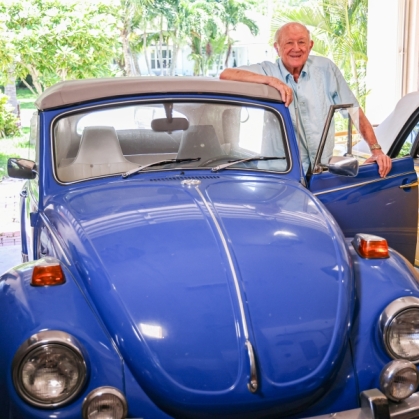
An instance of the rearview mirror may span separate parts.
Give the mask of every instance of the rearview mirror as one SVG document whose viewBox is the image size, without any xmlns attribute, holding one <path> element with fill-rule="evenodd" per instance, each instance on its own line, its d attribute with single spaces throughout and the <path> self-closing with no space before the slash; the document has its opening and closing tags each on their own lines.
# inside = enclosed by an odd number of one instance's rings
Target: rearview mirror
<svg viewBox="0 0 419 419">
<path fill-rule="evenodd" d="M 161 118 L 155 119 L 151 121 L 151 127 L 153 131 L 160 132 L 171 132 L 181 130 L 187 130 L 189 126 L 189 123 L 187 119 L 178 117 L 179 118 L 170 118 L 170 120 L 167 118 Z"/>
</svg>

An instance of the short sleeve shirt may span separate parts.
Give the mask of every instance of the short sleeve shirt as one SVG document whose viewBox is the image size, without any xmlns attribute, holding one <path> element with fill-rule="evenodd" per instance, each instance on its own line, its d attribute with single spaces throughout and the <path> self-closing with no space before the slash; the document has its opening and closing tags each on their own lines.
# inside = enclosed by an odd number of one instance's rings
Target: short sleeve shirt
<svg viewBox="0 0 419 419">
<path fill-rule="evenodd" d="M 279 57 L 275 63 L 265 61 L 258 64 L 240 67 L 245 70 L 264 75 L 276 77 L 293 89 L 294 98 L 289 108 L 300 149 L 301 158 L 305 173 L 310 164 L 314 164 L 315 158 L 330 105 L 339 104 L 352 104 L 359 107 L 358 102 L 337 66 L 330 60 L 324 57 L 309 55 L 308 59 L 304 66 L 297 83 L 284 65 Z M 322 158 L 322 163 L 327 163 L 333 152 L 334 144 L 333 131 L 325 146 Z"/>
</svg>

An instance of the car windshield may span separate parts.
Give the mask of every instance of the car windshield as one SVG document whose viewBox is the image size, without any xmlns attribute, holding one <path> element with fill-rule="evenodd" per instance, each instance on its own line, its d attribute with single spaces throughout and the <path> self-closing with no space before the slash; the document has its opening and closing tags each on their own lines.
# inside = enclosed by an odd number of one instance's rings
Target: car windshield
<svg viewBox="0 0 419 419">
<path fill-rule="evenodd" d="M 71 182 L 103 176 L 136 172 L 135 168 L 145 167 L 137 172 L 139 176 L 148 170 L 189 169 L 200 169 L 207 170 L 219 165 L 238 160 L 249 160 L 227 167 L 234 169 L 286 172 L 291 165 L 281 116 L 272 110 L 255 106 L 208 102 L 179 101 L 141 104 L 116 105 L 112 107 L 88 109 L 81 113 L 67 114 L 54 122 L 53 137 L 56 175 L 61 182 Z M 279 157 L 281 158 L 250 159 L 250 157 Z M 152 164 L 166 160 L 165 164 Z"/>
</svg>

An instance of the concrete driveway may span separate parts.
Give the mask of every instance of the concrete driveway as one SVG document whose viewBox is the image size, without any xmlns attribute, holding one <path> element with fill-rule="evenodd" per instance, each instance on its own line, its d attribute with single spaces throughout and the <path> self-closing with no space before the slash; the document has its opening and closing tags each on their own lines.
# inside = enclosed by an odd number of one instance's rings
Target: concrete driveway
<svg viewBox="0 0 419 419">
<path fill-rule="evenodd" d="M 23 181 L 10 179 L 6 179 L 0 182 L 0 274 L 1 274 L 17 264 L 21 263 L 20 234 L 19 211 L 19 207 L 20 191 L 23 185 Z"/>
</svg>

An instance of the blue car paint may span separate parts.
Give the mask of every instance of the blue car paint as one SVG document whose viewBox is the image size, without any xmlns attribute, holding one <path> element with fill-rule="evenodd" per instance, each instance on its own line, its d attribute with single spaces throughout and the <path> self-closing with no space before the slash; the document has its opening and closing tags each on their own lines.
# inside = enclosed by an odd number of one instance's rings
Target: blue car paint
<svg viewBox="0 0 419 419">
<path fill-rule="evenodd" d="M 383 340 L 378 326 L 379 318 L 385 307 L 397 298 L 408 296 L 419 297 L 419 274 L 403 257 L 394 250 L 390 250 L 390 258 L 386 259 L 370 260 L 362 259 L 355 251 L 352 246 L 349 246 L 354 262 L 355 275 L 357 279 L 356 291 L 358 306 L 351 335 L 354 351 L 354 360 L 358 376 L 360 391 L 379 387 L 379 378 L 383 365 L 387 364 L 391 359 L 384 349 Z"/>
<path fill-rule="evenodd" d="M 59 292 L 68 292 L 70 282 L 74 301 L 73 312 L 84 306 L 85 317 L 67 328 L 61 307 L 54 307 L 55 288 L 43 288 L 42 299 L 31 286 L 26 298 L 13 301 L 16 311 L 40 314 L 36 321 L 7 345 L 7 364 L 23 340 L 41 329 L 60 328 L 76 336 L 86 347 L 90 359 L 98 363 L 97 372 L 106 371 L 105 377 L 90 378 L 83 395 L 99 384 L 124 388 L 130 405 L 129 416 L 166 419 L 172 415 L 184 417 L 221 417 L 220 406 L 226 417 L 256 417 L 250 411 L 256 398 L 260 414 L 275 415 L 287 413 L 296 418 L 356 407 L 359 390 L 370 388 L 371 367 L 375 374 L 388 360 L 376 332 L 374 351 L 367 356 L 377 318 L 386 304 L 376 298 L 376 306 L 368 304 L 363 295 L 375 295 L 384 278 L 392 284 L 386 295 L 389 302 L 410 284 L 409 291 L 417 296 L 416 275 L 395 252 L 387 262 L 363 261 L 345 242 L 336 222 L 317 200 L 299 184 L 302 174 L 290 117 L 282 104 L 264 103 L 278 109 L 283 116 L 290 139 L 291 158 L 294 163 L 289 173 L 281 176 L 235 170 L 202 181 L 202 189 L 227 239 L 240 280 L 241 292 L 250 326 L 250 338 L 259 352 L 261 391 L 252 395 L 246 388 L 249 371 L 238 304 L 225 255 L 212 221 L 197 195 L 163 178 L 208 176 L 201 171 L 143 173 L 123 181 L 117 176 L 65 186 L 58 184 L 52 176 L 49 124 L 62 110 L 41 112 L 40 195 L 36 232 L 45 225 L 51 252 L 69 261 L 67 274 L 71 279 Z M 150 296 L 163 305 L 160 312 L 171 329 L 183 337 L 183 341 L 172 340 L 165 349 L 163 340 L 155 341 L 142 335 L 139 325 L 143 320 L 153 324 Z M 162 296 L 156 283 L 140 283 L 133 290 L 126 282 L 126 276 L 152 275 L 156 272 L 167 281 L 173 272 L 181 272 L 180 278 Z M 287 359 L 287 347 L 300 348 L 298 358 L 305 366 L 298 372 L 284 362 L 280 370 L 268 358 L 276 346 Z M 47 417 L 43 411 L 27 407 L 14 392 L 9 376 L 3 385 L 11 390 L 11 408 L 17 417 Z M 58 412 L 60 417 L 79 417 L 81 397 Z M 18 269 L 16 284 L 28 288 L 27 265 Z M 195 342 L 196 359 L 191 361 L 183 350 Z M 226 351 L 233 364 L 224 372 L 222 355 Z M 217 365 L 219 373 L 205 369 L 203 359 Z M 174 252 L 173 258 L 161 265 L 154 258 L 166 256 Z M 256 239 L 264 251 L 257 255 L 250 239 Z M 301 273 L 301 278 L 287 263 L 292 257 Z M 136 257 L 145 259 L 149 265 L 135 265 Z M 123 364 L 112 344 L 118 347 L 127 365 Z M 364 325 L 359 338 L 355 338 L 358 323 Z M 355 307 L 354 283 L 357 289 L 359 309 Z M 154 177 L 160 178 L 158 185 L 148 186 Z M 160 189 L 158 194 L 145 194 L 151 188 Z M 320 287 L 325 294 L 310 298 Z M 362 357 L 353 357 L 351 344 Z M 10 276 L 0 281 L 1 292 Z M 310 332 L 311 341 L 308 345 L 303 339 Z M 94 339 L 99 339 L 107 349 L 100 348 Z M 199 321 L 191 316 L 195 312 L 201 313 Z M 225 193 L 230 187 L 241 194 Z M 162 226 L 176 222 L 169 231 Z M 269 268 L 273 260 L 278 273 Z M 299 298 L 301 306 L 289 304 Z M 152 218 L 141 218 L 141 210 Z M 182 327 L 186 322 L 194 333 Z M 126 375 L 122 385 L 121 367 Z M 281 277 L 281 289 L 275 286 Z M 287 339 L 276 336 L 280 331 Z M 291 324 L 295 330 L 285 330 Z"/>
<path fill-rule="evenodd" d="M 149 395 L 161 401 L 163 407 L 175 409 L 185 415 L 188 404 L 203 405 L 202 411 L 208 411 L 215 402 L 242 405 L 244 410 L 256 398 L 246 389 L 248 365 L 238 307 L 228 266 L 217 242 L 218 238 L 197 196 L 181 187 L 175 180 L 152 182 L 153 174 L 146 174 L 138 180 L 118 181 L 108 185 L 85 188 L 56 198 L 45 210 L 47 215 L 67 208 L 66 225 L 55 224 L 58 234 L 74 244 L 71 237 L 85 238 L 74 259 L 80 261 L 80 273 L 97 309 L 135 376 Z M 346 250 L 341 244 L 342 238 L 333 221 L 297 182 L 260 181 L 256 178 L 247 180 L 232 178 L 229 182 L 215 178 L 201 183 L 217 212 L 224 211 L 220 216 L 238 266 L 246 268 L 239 273 L 246 296 L 248 310 L 256 331 L 262 330 L 267 335 L 259 334 L 252 339 L 258 349 L 261 365 L 261 407 L 281 402 L 284 412 L 288 410 L 287 403 L 312 397 L 313 389 L 321 387 L 333 371 L 332 365 L 342 358 L 347 336 L 342 331 L 349 322 L 352 282 Z M 148 339 L 140 334 L 139 324 L 158 324 L 167 335 L 162 340 Z M 286 266 L 291 252 L 308 253 L 317 242 L 319 253 L 301 263 L 297 270 L 294 265 Z M 255 259 L 255 249 L 245 247 L 251 237 L 263 251 L 266 261 Z M 285 344 L 281 365 L 270 364 L 276 347 Z M 287 359 L 290 338 L 297 340 L 298 358 Z M 322 288 L 324 295 L 313 298 L 315 288 Z M 313 269 L 324 274 L 313 279 L 310 274 Z M 257 312 L 258 305 L 263 305 L 269 312 Z M 289 287 L 289 281 L 298 281 L 298 288 Z M 230 188 L 237 190 L 234 198 L 230 198 Z M 161 394 L 161 388 L 168 388 L 165 397 Z M 301 370 L 289 368 L 294 362 Z M 289 306 L 291 300 L 296 301 L 294 308 Z M 272 270 L 273 260 L 278 264 Z M 289 336 L 283 331 L 290 328 Z"/>
<path fill-rule="evenodd" d="M 417 179 L 417 173 L 415 172 L 412 157 L 394 159 L 391 171 L 385 179 L 378 177 L 376 165 L 361 165 L 357 177 L 334 176 L 328 172 L 313 175 L 310 180 L 310 189 L 332 214 L 347 237 L 352 237 L 359 232 L 367 233 L 385 237 L 391 247 L 402 253 L 412 262 L 414 261 L 417 236 L 417 219 L 418 215 L 417 206 L 418 199 L 417 188 L 410 188 L 402 189 L 398 186 L 414 183 Z"/>
<path fill-rule="evenodd" d="M 80 409 L 83 398 L 94 388 L 105 385 L 112 385 L 122 390 L 124 389 L 123 362 L 110 339 L 108 334 L 92 311 L 89 304 L 84 297 L 69 270 L 63 266 L 66 281 L 64 285 L 52 287 L 35 287 L 30 285 L 34 262 L 29 262 L 10 270 L 0 277 L 0 301 L 2 316 L 0 324 L 0 334 L 8 338 L 1 343 L 0 371 L 9 371 L 14 356 L 17 350 L 24 341 L 34 334 L 42 330 L 60 330 L 73 335 L 79 340 L 86 353 L 89 372 L 89 377 L 86 387 L 77 400 L 55 412 L 60 418 L 74 418 L 80 416 Z M 12 383 L 11 374 L 1 374 L 0 379 L 0 417 L 4 418 L 9 417 L 9 408 L 12 417 L 21 418 L 45 418 L 45 410 L 31 407 L 24 403 L 17 394 Z M 49 410 L 46 414 L 53 415 L 55 410 Z"/>
</svg>

